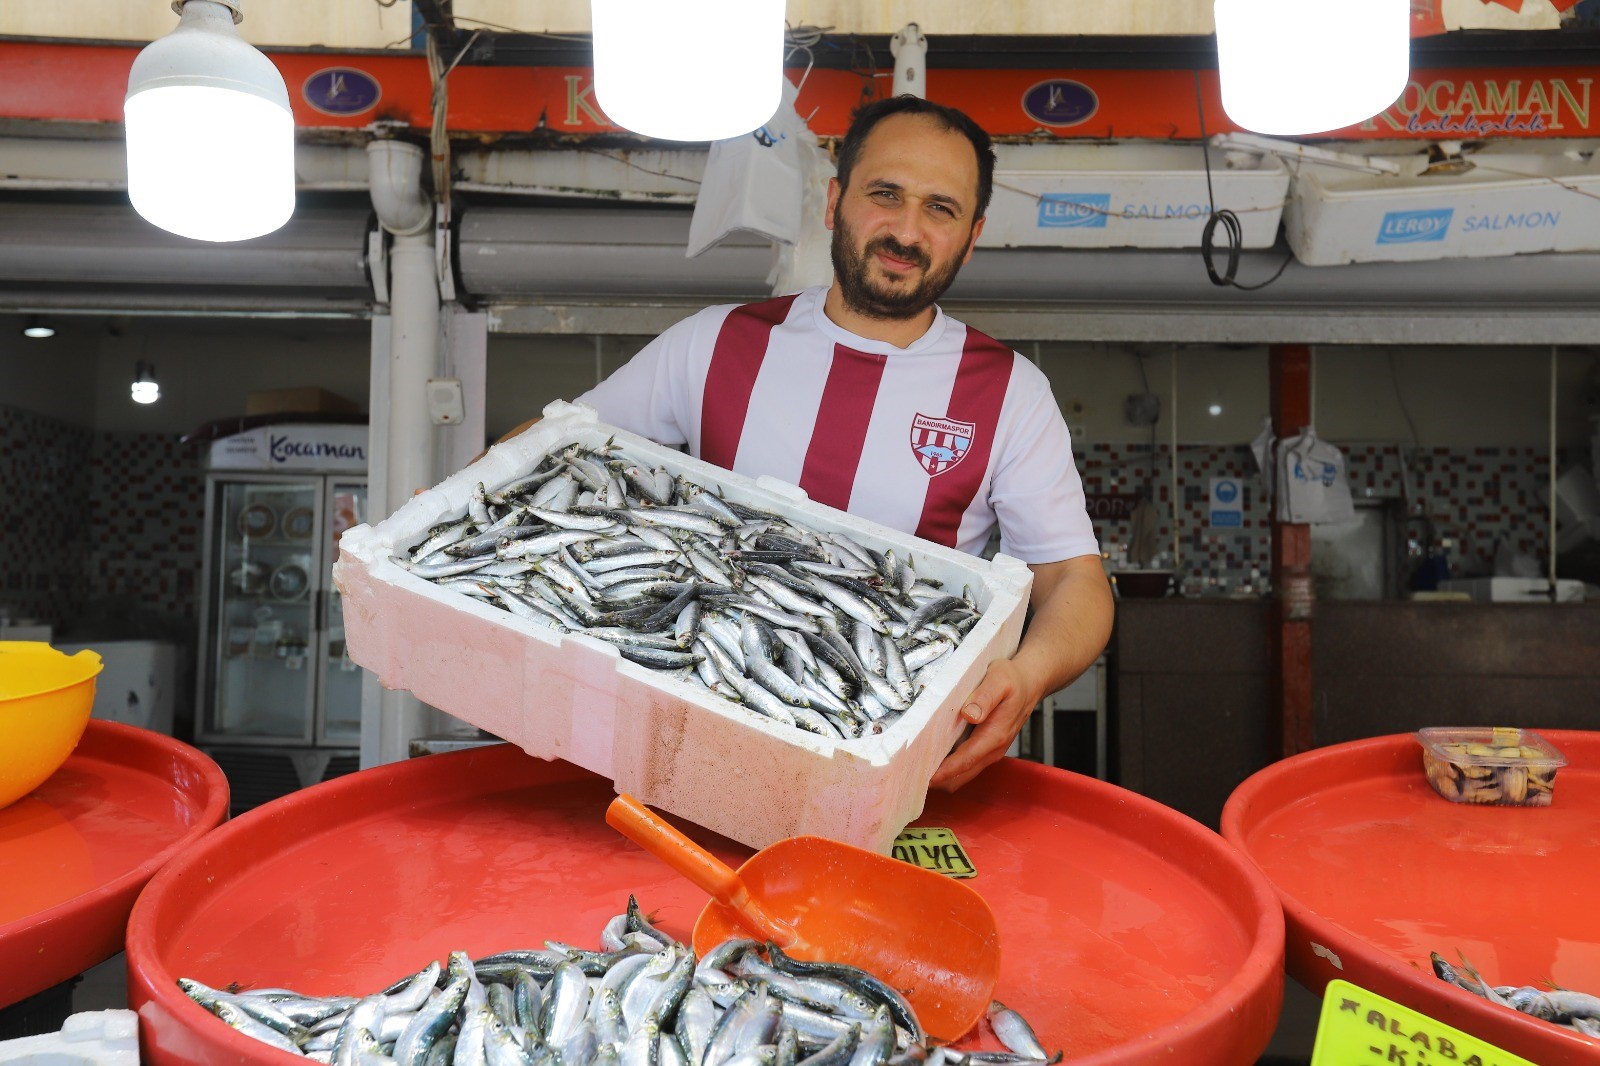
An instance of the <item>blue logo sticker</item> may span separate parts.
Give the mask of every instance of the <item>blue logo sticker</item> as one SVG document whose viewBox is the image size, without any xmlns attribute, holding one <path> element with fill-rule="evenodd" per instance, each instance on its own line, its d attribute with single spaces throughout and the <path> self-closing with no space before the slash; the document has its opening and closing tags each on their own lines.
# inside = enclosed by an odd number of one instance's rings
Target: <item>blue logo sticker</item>
<svg viewBox="0 0 1600 1066">
<path fill-rule="evenodd" d="M 353 68 L 335 67 L 319 71 L 310 76 L 303 85 L 302 95 L 307 104 L 317 111 L 334 116 L 349 116 L 359 114 L 374 107 L 381 97 L 381 88 L 376 79 L 363 71 Z"/>
<path fill-rule="evenodd" d="M 1045 193 L 1040 198 L 1037 224 L 1038 228 L 1105 228 L 1110 214 L 1110 193 Z"/>
<path fill-rule="evenodd" d="M 1216 484 L 1214 493 L 1217 500 L 1223 503 L 1232 503 L 1238 496 L 1238 485 L 1234 482 L 1220 479 Z"/>
<path fill-rule="evenodd" d="M 1383 217 L 1375 244 L 1399 244 L 1443 241 L 1448 231 L 1453 215 L 1453 208 L 1387 212 Z"/>
<path fill-rule="evenodd" d="M 1044 126 L 1063 127 L 1077 125 L 1087 120 L 1097 112 L 1098 96 L 1086 85 L 1069 79 L 1052 79 L 1034 84 L 1023 94 L 1021 106 L 1027 116 Z"/>
</svg>

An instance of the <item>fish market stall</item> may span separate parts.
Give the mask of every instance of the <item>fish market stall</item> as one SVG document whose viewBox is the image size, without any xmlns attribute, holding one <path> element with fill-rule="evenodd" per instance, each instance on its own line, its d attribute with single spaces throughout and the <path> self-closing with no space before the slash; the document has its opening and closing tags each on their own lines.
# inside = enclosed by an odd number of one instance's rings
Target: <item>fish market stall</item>
<svg viewBox="0 0 1600 1066">
<path fill-rule="evenodd" d="M 565 762 L 536 760 L 508 744 L 408 760 L 326 782 L 246 813 L 192 848 L 154 880 L 135 908 L 128 931 L 129 1000 L 140 1016 L 144 1061 L 156 1064 L 291 1061 L 287 1054 L 235 1031 L 179 989 L 180 976 L 216 989 L 286 987 L 311 996 L 372 994 L 460 951 L 475 960 L 552 941 L 598 950 L 600 931 L 633 895 L 659 930 L 685 941 L 707 896 L 605 825 L 613 782 Z M 1256 1058 L 1274 1030 L 1281 997 L 1282 919 L 1267 881 L 1220 838 L 1166 807 L 1090 778 L 1008 759 L 956 794 L 931 794 L 918 824 L 950 829 L 977 872 L 969 883 L 988 903 L 999 927 L 1002 959 L 995 996 L 1028 1020 L 1045 1048 L 1096 1066 L 1160 1061 L 1229 1066 Z M 725 862 L 742 863 L 751 849 L 695 827 L 684 828 Z M 982 1025 L 955 1046 L 1000 1049 Z M 732 785 L 726 801 L 744 802 Z"/>
<path fill-rule="evenodd" d="M 1222 817 L 1222 834 L 1255 862 L 1276 887 L 1285 911 L 1287 969 L 1302 985 L 1319 995 L 1330 980 L 1339 977 L 1540 1064 L 1600 1060 L 1600 1039 L 1467 990 L 1485 984 L 1500 998 L 1546 997 L 1556 989 L 1600 995 L 1600 928 L 1593 919 L 1600 864 L 1595 825 L 1600 824 L 1600 732 L 1548 730 L 1539 733 L 1565 757 L 1565 767 L 1515 778 L 1498 794 L 1481 790 L 1488 777 L 1441 777 L 1439 761 L 1431 759 L 1425 774 L 1423 749 L 1411 735 L 1393 735 L 1329 746 L 1276 763 L 1250 777 L 1231 795 Z"/>
<path fill-rule="evenodd" d="M 188 745 L 144 729 L 92 718 L 67 762 L 34 791 L 0 810 L 0 952 L 0 1005 L 12 1004 L 64 982 L 121 951 L 127 919 L 135 899 L 152 875 L 226 819 L 229 789 L 221 771 L 208 757 Z"/>
</svg>

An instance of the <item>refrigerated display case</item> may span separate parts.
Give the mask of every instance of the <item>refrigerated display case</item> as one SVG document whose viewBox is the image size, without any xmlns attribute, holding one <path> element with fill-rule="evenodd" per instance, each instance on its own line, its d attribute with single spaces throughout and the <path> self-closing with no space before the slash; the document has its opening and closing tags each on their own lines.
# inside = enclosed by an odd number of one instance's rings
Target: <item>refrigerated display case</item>
<svg viewBox="0 0 1600 1066">
<path fill-rule="evenodd" d="M 195 741 L 227 772 L 235 796 L 234 813 L 357 767 L 360 730 L 361 671 L 345 653 L 342 601 L 330 577 L 342 531 L 366 519 L 365 426 L 294 426 L 262 428 L 214 442 L 207 482 Z"/>
</svg>

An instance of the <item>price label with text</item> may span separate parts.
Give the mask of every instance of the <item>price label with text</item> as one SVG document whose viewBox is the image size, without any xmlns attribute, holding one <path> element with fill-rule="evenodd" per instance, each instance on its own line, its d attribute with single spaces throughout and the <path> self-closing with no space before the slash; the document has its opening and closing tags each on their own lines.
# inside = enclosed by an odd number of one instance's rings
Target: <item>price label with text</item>
<svg viewBox="0 0 1600 1066">
<path fill-rule="evenodd" d="M 958 879 L 974 877 L 977 871 L 952 831 L 942 827 L 908 827 L 895 838 L 891 854 L 895 858 L 909 862 L 922 868 Z"/>
<path fill-rule="evenodd" d="M 1333 979 L 1326 988 L 1310 1066 L 1480 1066 L 1536 1066 L 1528 1060 L 1513 1055 L 1453 1027 L 1345 981 Z"/>
</svg>

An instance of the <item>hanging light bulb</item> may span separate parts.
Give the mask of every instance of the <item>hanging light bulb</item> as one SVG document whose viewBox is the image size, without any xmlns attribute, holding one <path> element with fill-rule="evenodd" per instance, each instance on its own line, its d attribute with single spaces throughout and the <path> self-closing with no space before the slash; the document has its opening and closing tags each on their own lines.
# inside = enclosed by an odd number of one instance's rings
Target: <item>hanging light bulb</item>
<svg viewBox="0 0 1600 1066">
<path fill-rule="evenodd" d="M 56 330 L 51 326 L 45 323 L 36 315 L 31 315 L 26 319 L 22 332 L 23 336 L 30 339 L 47 339 L 55 336 Z"/>
<path fill-rule="evenodd" d="M 154 363 L 148 364 L 143 361 L 137 361 L 135 377 L 131 385 L 131 397 L 134 402 L 142 404 L 152 404 L 160 398 L 160 389 L 155 377 Z"/>
<path fill-rule="evenodd" d="M 636 133 L 665 140 L 708 141 L 743 135 L 764 125 L 781 104 L 784 27 L 784 0 L 592 0 L 595 100 L 610 121 Z"/>
<path fill-rule="evenodd" d="M 1269 135 L 1302 135 L 1342 129 L 1365 120 L 1389 107 L 1403 93 L 1409 73 L 1409 0 L 1216 0 L 1214 8 L 1222 105 L 1229 118 L 1246 129 Z"/>
<path fill-rule="evenodd" d="M 136 211 L 153 225 L 185 237 L 216 242 L 250 239 L 278 229 L 294 210 L 294 124 L 284 80 L 270 60 L 238 36 L 234 26 L 242 19 L 237 0 L 175 0 L 173 6 L 182 16 L 176 29 L 141 50 L 130 71 L 125 113 L 129 196 Z"/>
</svg>

